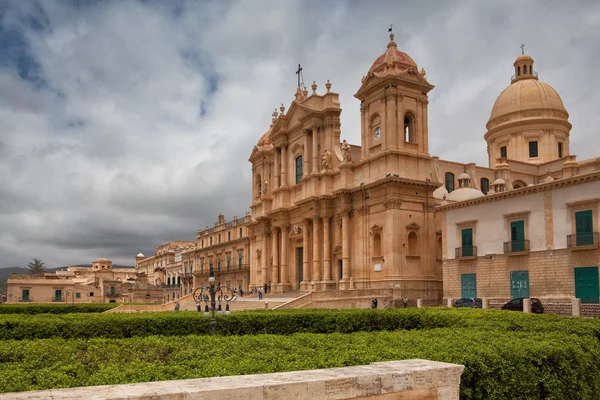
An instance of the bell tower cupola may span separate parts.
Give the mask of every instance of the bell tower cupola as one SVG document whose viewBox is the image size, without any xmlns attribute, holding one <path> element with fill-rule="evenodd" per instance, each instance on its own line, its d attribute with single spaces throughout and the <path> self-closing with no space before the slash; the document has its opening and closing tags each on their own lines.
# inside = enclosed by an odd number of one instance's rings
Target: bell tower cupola
<svg viewBox="0 0 600 400">
<path fill-rule="evenodd" d="M 362 79 L 362 84 L 355 96 L 361 103 L 361 160 L 378 156 L 382 153 L 391 151 L 396 153 L 399 158 L 409 158 L 413 156 L 428 157 L 428 141 L 427 118 L 428 98 L 427 93 L 435 87 L 429 83 L 425 77 L 426 73 L 424 69 L 419 70 L 415 61 L 407 54 L 399 50 L 392 31 L 386 51 L 375 60 L 367 73 Z"/>
</svg>

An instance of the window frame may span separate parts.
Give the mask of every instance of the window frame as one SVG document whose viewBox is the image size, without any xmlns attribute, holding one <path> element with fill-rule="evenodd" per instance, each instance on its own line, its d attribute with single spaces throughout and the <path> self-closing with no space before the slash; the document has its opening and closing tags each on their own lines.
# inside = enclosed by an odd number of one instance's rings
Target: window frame
<svg viewBox="0 0 600 400">
<path fill-rule="evenodd" d="M 535 158 L 539 158 L 539 144 L 538 140 L 530 140 L 532 141 L 528 141 L 528 151 L 529 157 L 530 159 Z M 532 145 L 534 145 L 534 148 L 532 148 Z"/>
<path fill-rule="evenodd" d="M 485 195 L 487 195 L 489 191 L 490 183 L 489 179 L 485 177 L 481 177 L 483 178 L 480 178 L 480 186 L 481 192 Z M 484 182 L 486 182 L 486 183 L 484 186 Z M 484 189 L 485 187 L 485 191 Z"/>
<path fill-rule="evenodd" d="M 450 172 L 445 172 L 445 187 L 448 193 L 450 193 L 454 191 L 455 189 L 455 177 L 454 173 Z M 452 184 L 450 189 L 448 186 L 449 181 L 448 177 L 451 176 L 452 178 Z"/>
<path fill-rule="evenodd" d="M 303 156 L 302 154 L 295 157 L 295 182 L 296 184 L 300 184 L 302 180 L 303 176 Z"/>
</svg>

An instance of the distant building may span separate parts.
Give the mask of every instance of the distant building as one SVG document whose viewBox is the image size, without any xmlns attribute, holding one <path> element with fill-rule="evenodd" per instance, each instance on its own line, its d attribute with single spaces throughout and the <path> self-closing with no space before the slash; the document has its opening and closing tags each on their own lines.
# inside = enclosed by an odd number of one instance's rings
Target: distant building
<svg viewBox="0 0 600 400">
<path fill-rule="evenodd" d="M 46 273 L 39 275 L 21 275 L 13 274 L 7 280 L 7 303 L 90 303 L 113 302 L 133 302 L 133 292 L 137 282 L 135 268 L 121 268 L 113 269 L 112 261 L 102 257 L 93 261 L 91 267 L 69 267 L 65 270 L 54 273 Z M 162 297 L 155 293 L 149 297 L 162 302 Z"/>
</svg>

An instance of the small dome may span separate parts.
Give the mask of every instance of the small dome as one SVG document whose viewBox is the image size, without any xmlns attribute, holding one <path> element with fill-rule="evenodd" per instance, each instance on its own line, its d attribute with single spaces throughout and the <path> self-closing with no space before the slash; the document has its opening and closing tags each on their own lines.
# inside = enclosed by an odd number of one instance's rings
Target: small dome
<svg viewBox="0 0 600 400">
<path fill-rule="evenodd" d="M 433 196 L 435 199 L 442 200 L 444 199 L 445 198 L 443 197 L 448 195 L 448 192 L 445 186 L 446 185 L 443 185 L 439 187 L 433 192 Z"/>
<path fill-rule="evenodd" d="M 472 188 L 459 188 L 449 194 L 446 198 L 447 201 L 454 202 L 458 202 L 470 200 L 486 196 L 482 192 L 476 189 Z"/>
<path fill-rule="evenodd" d="M 533 64 L 533 60 L 532 57 L 526 54 L 520 54 L 516 59 L 513 65 L 516 65 L 525 62 L 532 62 Z"/>
<path fill-rule="evenodd" d="M 269 136 L 272 130 L 270 129 L 262 135 L 256 146 L 263 149 L 269 149 L 273 147 L 271 140 L 270 141 Z"/>
<path fill-rule="evenodd" d="M 143 253 L 140 252 L 137 256 L 138 257 L 144 257 Z"/>
<path fill-rule="evenodd" d="M 505 181 L 501 178 L 496 179 L 493 183 L 493 185 L 505 185 Z"/>
<path fill-rule="evenodd" d="M 464 179 L 470 180 L 471 178 L 467 173 L 463 173 L 456 179 L 461 180 L 466 180 Z"/>
<path fill-rule="evenodd" d="M 394 41 L 394 34 L 390 34 L 390 42 L 388 43 L 386 52 L 376 59 L 369 70 L 369 72 L 383 72 L 388 69 L 398 69 L 403 71 L 411 67 L 417 69 L 417 66 L 413 59 L 405 53 L 398 50 L 396 43 Z"/>
</svg>

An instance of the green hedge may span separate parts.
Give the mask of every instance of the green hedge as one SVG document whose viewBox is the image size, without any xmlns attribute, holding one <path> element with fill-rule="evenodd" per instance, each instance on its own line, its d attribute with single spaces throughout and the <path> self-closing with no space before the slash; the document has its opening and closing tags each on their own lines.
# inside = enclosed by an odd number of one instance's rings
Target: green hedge
<svg viewBox="0 0 600 400">
<path fill-rule="evenodd" d="M 116 307 L 120 304 L 114 303 L 96 303 L 92 304 L 0 304 L 0 314 L 57 314 L 80 313 L 101 313 Z"/>
<path fill-rule="evenodd" d="M 52 388 L 141 382 L 338 367 L 367 364 L 371 362 L 417 358 L 465 364 L 461 385 L 461 399 L 597 399 L 600 392 L 600 343 L 594 333 L 571 334 L 559 331 L 543 332 L 496 331 L 474 328 L 436 328 L 410 331 L 315 334 L 229 336 L 225 337 L 195 336 L 172 337 L 156 336 L 125 339 L 53 339 L 0 342 L 0 391 L 5 392 Z"/>
<path fill-rule="evenodd" d="M 600 338 L 600 320 L 561 317 L 550 315 L 535 315 L 495 310 L 412 309 L 368 310 L 299 310 L 278 312 L 268 311 L 239 312 L 218 318 L 217 334 L 222 336 L 268 334 L 288 335 L 296 333 L 343 333 L 425 329 L 448 327 L 475 327 L 480 330 L 519 332 L 535 332 L 539 331 L 592 334 Z M 210 333 L 209 319 L 194 312 L 163 312 L 157 313 L 114 314 L 16 315 L 0 315 L 0 340 L 14 339 L 21 340 L 59 337 L 66 338 L 126 338 L 152 335 L 183 336 L 193 334 L 202 335 Z"/>
</svg>

